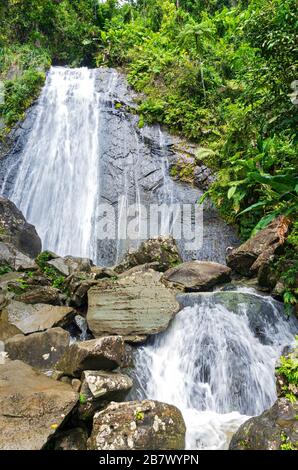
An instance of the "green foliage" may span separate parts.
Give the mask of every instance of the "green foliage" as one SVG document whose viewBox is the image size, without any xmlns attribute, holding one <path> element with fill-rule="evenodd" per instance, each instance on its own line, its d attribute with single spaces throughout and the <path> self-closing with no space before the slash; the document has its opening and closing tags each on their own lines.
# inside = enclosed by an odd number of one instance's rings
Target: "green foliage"
<svg viewBox="0 0 298 470">
<path fill-rule="evenodd" d="M 0 276 L 8 273 L 13 271 L 11 267 L 8 265 L 3 265 L 1 266 L 0 267 Z"/>
<path fill-rule="evenodd" d="M 84 393 L 80 393 L 79 396 L 79 402 L 82 406 L 83 405 L 87 403 L 87 398 L 85 394 Z"/>
<path fill-rule="evenodd" d="M 280 359 L 281 366 L 277 369 L 278 373 L 284 376 L 289 384 L 294 384 L 292 385 L 298 386 L 298 362 L 297 353 L 292 353 L 285 357 L 283 355 Z"/>
<path fill-rule="evenodd" d="M 13 80 L 9 80 L 5 82 L 5 101 L 0 107 L 0 115 L 4 116 L 4 121 L 7 126 L 11 126 L 23 117 L 24 112 L 31 104 L 36 97 L 37 97 L 44 82 L 45 77 L 44 73 L 32 70 L 27 70 L 19 77 Z"/>
<path fill-rule="evenodd" d="M 289 451 L 297 450 L 297 446 L 294 443 L 290 442 L 288 436 L 283 432 L 282 431 L 280 438 L 281 436 L 281 441 L 280 450 L 291 450 Z"/>
<path fill-rule="evenodd" d="M 36 258 L 36 262 L 42 271 L 50 281 L 52 286 L 63 291 L 64 289 L 65 291 L 64 286 L 65 276 L 62 276 L 53 266 L 49 266 L 47 263 L 52 259 L 53 259 L 53 255 L 49 252 L 48 251 L 44 251 Z"/>
<path fill-rule="evenodd" d="M 44 251 L 37 256 L 36 260 L 35 260 L 38 266 L 43 270 L 47 267 L 47 262 L 54 258 L 50 251 Z"/>
<path fill-rule="evenodd" d="M 136 410 L 135 415 L 135 420 L 138 421 L 143 421 L 144 419 L 144 413 L 140 410 Z"/>
</svg>

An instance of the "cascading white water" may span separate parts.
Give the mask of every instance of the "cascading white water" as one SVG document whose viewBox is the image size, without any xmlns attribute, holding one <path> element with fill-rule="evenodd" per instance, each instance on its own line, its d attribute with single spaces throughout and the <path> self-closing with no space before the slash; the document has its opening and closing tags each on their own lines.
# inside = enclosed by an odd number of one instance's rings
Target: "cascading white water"
<svg viewBox="0 0 298 470">
<path fill-rule="evenodd" d="M 137 398 L 145 397 L 176 405 L 184 413 L 187 429 L 187 449 L 226 449 L 233 434 L 249 416 L 259 414 L 271 406 L 276 398 L 274 371 L 275 362 L 285 346 L 293 342 L 295 328 L 283 314 L 278 303 L 269 298 L 265 298 L 252 294 L 242 294 L 230 292 L 224 292 L 219 295 L 205 294 L 190 296 L 191 305 L 186 307 L 178 314 L 168 330 L 154 339 L 150 344 L 140 348 L 136 355 L 136 369 L 135 376 L 138 383 Z"/>
<path fill-rule="evenodd" d="M 98 159 L 99 149 L 98 128 L 100 124 L 99 100 L 100 96 L 95 89 L 95 73 L 87 68 L 69 69 L 54 67 L 50 71 L 40 99 L 37 117 L 23 153 L 14 187 L 10 197 L 22 211 L 28 220 L 36 226 L 44 247 L 62 255 L 71 254 L 93 258 L 95 248 L 92 242 L 94 228 L 94 216 L 98 190 Z"/>
</svg>

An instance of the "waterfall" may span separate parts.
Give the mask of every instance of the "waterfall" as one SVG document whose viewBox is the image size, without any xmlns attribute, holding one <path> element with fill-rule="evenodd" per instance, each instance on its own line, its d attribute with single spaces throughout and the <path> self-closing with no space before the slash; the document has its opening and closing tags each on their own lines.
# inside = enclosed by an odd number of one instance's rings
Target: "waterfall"
<svg viewBox="0 0 298 470">
<path fill-rule="evenodd" d="M 38 102 L 29 111 L 25 120 L 18 129 L 14 147 L 0 163 L 0 182 L 1 194 L 11 199 L 22 211 L 29 222 L 35 225 L 43 243 L 43 249 L 51 250 L 62 256 L 67 255 L 89 257 L 98 265 L 110 266 L 121 260 L 128 250 L 136 247 L 143 240 L 152 236 L 148 226 L 148 215 L 153 205 L 163 206 L 159 224 L 153 234 L 171 234 L 178 225 L 178 216 L 171 218 L 169 208 L 173 203 L 181 207 L 186 203 L 194 209 L 202 193 L 199 189 L 173 181 L 169 174 L 169 158 L 173 153 L 173 138 L 156 126 L 139 126 L 134 95 L 123 76 L 115 70 L 103 67 L 99 69 L 52 67 L 48 73 L 46 82 Z M 191 250 L 185 249 L 184 237 L 177 240 L 184 259 L 203 259 L 224 262 L 225 248 L 237 241 L 233 230 L 219 218 L 213 208 L 207 205 L 204 211 L 204 231 L 201 220 L 192 215 L 189 224 L 183 221 L 183 227 L 189 229 L 196 223 L 204 237 L 203 245 Z M 127 237 L 126 222 L 133 218 L 127 209 L 136 211 L 136 237 Z M 108 237 L 103 234 L 103 205 L 107 206 L 107 220 L 110 225 Z"/>
<path fill-rule="evenodd" d="M 136 397 L 140 399 L 149 398 L 176 405 L 183 412 L 187 427 L 187 449 L 225 449 L 237 428 L 250 416 L 260 414 L 274 403 L 276 396 L 274 369 L 275 363 L 285 347 L 293 342 L 297 324 L 293 319 L 287 319 L 280 304 L 269 297 L 262 297 L 253 291 L 245 292 L 225 292 L 205 294 L 191 294 L 180 299 L 185 306 L 176 317 L 166 332 L 155 337 L 149 344 L 139 348 L 135 357 L 136 370 L 134 375 L 137 385 Z"/>
<path fill-rule="evenodd" d="M 37 228 L 45 247 L 63 255 L 69 254 L 94 257 L 94 246 L 90 242 L 94 236 L 94 228 L 93 223 L 99 178 L 98 165 L 99 140 L 97 130 L 100 124 L 99 95 L 95 89 L 95 73 L 87 68 L 75 69 L 52 68 L 39 101 L 37 117 L 22 155 L 16 179 L 10 197 L 26 216 Z"/>
</svg>

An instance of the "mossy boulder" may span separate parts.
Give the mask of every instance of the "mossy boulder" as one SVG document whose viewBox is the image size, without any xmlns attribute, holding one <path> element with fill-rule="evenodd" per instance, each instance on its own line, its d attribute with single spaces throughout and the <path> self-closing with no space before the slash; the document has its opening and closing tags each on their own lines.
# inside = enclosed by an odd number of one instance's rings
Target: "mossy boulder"
<svg viewBox="0 0 298 470">
<path fill-rule="evenodd" d="M 146 400 L 141 402 L 133 401 L 134 402 L 113 403 L 103 410 L 95 414 L 93 422 L 93 427 L 91 436 L 88 441 L 88 449 L 95 450 L 183 450 L 185 447 L 185 436 L 186 428 L 181 412 L 174 406 L 150 400 Z"/>
<path fill-rule="evenodd" d="M 293 403 L 285 398 L 282 398 L 277 400 L 271 408 L 259 416 L 251 418 L 243 424 L 232 438 L 229 449 L 232 450 L 298 450 L 298 422 L 297 418 L 298 412 L 298 401 Z"/>
<path fill-rule="evenodd" d="M 152 263 L 152 267 L 158 271 L 165 271 L 171 267 L 183 261 L 182 260 L 176 243 L 173 237 L 158 236 L 160 237 L 147 240 L 142 243 L 139 248 L 132 252 L 127 254 L 123 261 L 114 268 L 114 271 L 119 274 L 136 266 Z"/>
</svg>

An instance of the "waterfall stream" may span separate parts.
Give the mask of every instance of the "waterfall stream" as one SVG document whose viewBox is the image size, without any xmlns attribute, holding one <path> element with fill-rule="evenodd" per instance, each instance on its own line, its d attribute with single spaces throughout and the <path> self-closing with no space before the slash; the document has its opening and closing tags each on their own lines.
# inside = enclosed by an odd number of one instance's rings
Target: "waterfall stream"
<svg viewBox="0 0 298 470">
<path fill-rule="evenodd" d="M 283 311 L 282 305 L 269 297 L 263 297 L 250 290 L 203 294 L 191 294 L 183 296 L 180 300 L 184 307 L 176 317 L 167 331 L 151 340 L 149 344 L 139 348 L 135 356 L 136 369 L 134 376 L 137 384 L 136 398 L 140 399 L 149 398 L 176 405 L 183 413 L 187 428 L 186 445 L 188 449 L 226 449 L 233 434 L 248 417 L 260 414 L 272 405 L 276 399 L 276 390 L 274 372 L 275 363 L 286 346 L 293 343 L 297 322 L 288 319 Z"/>
<path fill-rule="evenodd" d="M 148 210 L 152 204 L 165 205 L 161 217 L 161 223 L 154 235 L 171 233 L 178 222 L 169 215 L 168 207 L 174 204 L 191 204 L 194 208 L 203 191 L 175 181 L 169 176 L 169 159 L 174 153 L 173 138 L 158 126 L 140 126 L 138 116 L 132 111 L 135 107 L 134 96 L 123 76 L 113 69 L 101 68 L 96 70 L 52 67 L 48 74 L 45 86 L 38 101 L 29 112 L 18 132 L 14 147 L 0 163 L 0 181 L 1 193 L 15 202 L 30 223 L 35 225 L 43 243 L 43 247 L 58 254 L 88 257 L 99 265 L 109 266 L 121 260 L 125 253 L 149 236 L 142 230 L 148 221 Z M 150 398 L 177 405 L 183 412 L 187 426 L 187 449 L 207 448 L 214 449 L 226 448 L 233 433 L 248 416 L 259 414 L 273 403 L 276 397 L 274 378 L 274 364 L 284 347 L 291 344 L 297 325 L 287 319 L 282 310 L 282 306 L 268 297 L 261 297 L 252 291 L 184 295 L 181 300 L 183 307 L 166 332 L 151 339 L 148 344 L 137 349 L 135 378 L 137 385 L 134 395 L 139 399 Z M 212 206 L 207 202 L 203 210 L 202 245 L 193 251 L 185 249 L 185 239 L 177 240 L 184 260 L 199 259 L 224 262 L 226 247 L 237 242 L 234 231 L 221 220 Z M 102 203 L 115 212 L 117 233 L 114 238 L 105 239 L 100 236 L 101 224 L 100 207 Z M 132 204 L 137 208 L 137 235 L 135 239 L 127 238 L 127 210 Z M 196 215 L 192 215 L 190 224 L 196 222 Z"/>
</svg>

